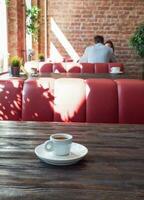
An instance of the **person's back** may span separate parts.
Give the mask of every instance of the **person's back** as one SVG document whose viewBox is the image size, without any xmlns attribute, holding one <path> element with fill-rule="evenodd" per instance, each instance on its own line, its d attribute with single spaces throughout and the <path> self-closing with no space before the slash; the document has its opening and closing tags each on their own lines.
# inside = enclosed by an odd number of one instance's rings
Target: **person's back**
<svg viewBox="0 0 144 200">
<path fill-rule="evenodd" d="M 87 47 L 86 49 L 83 56 L 80 58 L 79 62 L 82 63 L 86 62 L 91 63 L 102 63 L 111 62 L 115 61 L 115 58 L 113 52 L 111 48 L 104 45 L 104 41 L 103 36 L 95 36 L 95 43 L 97 44 Z"/>
</svg>

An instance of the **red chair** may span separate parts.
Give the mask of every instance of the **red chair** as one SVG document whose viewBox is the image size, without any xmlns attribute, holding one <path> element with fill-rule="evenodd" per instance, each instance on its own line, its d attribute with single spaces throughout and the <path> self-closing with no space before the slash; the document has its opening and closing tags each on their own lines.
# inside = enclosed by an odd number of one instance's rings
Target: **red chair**
<svg viewBox="0 0 144 200">
<path fill-rule="evenodd" d="M 111 68 L 114 67 L 120 67 L 120 71 L 123 72 L 124 72 L 124 65 L 122 63 L 118 63 L 114 62 L 116 63 L 108 63 L 108 72 L 111 72 Z"/>
<path fill-rule="evenodd" d="M 108 73 L 109 72 L 108 68 L 108 64 L 106 63 L 95 63 L 95 73 Z"/>
<path fill-rule="evenodd" d="M 53 72 L 56 73 L 66 73 L 67 72 L 65 68 L 65 64 L 63 63 L 54 63 L 53 66 Z"/>
<path fill-rule="evenodd" d="M 47 63 L 43 64 L 43 65 L 39 67 L 39 72 L 40 74 L 51 73 L 53 72 L 53 64 L 51 63 Z"/>
<path fill-rule="evenodd" d="M 94 73 L 95 69 L 94 71 L 94 66 L 96 66 L 92 63 L 81 63 L 81 73 Z"/>
</svg>

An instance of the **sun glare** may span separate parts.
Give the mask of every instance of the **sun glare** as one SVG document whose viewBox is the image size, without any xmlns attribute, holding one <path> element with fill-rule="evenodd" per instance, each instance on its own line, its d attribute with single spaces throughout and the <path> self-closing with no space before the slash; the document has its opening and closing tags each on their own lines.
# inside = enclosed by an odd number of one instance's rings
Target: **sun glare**
<svg viewBox="0 0 144 200">
<path fill-rule="evenodd" d="M 55 35 L 61 44 L 65 49 L 68 54 L 73 60 L 75 62 L 79 60 L 79 57 L 77 53 L 72 46 L 68 40 L 58 26 L 53 18 L 51 18 L 51 29 L 52 31 Z"/>
<path fill-rule="evenodd" d="M 63 60 L 63 58 L 57 49 L 51 41 L 50 43 L 50 59 L 54 62 L 62 62 Z"/>
</svg>

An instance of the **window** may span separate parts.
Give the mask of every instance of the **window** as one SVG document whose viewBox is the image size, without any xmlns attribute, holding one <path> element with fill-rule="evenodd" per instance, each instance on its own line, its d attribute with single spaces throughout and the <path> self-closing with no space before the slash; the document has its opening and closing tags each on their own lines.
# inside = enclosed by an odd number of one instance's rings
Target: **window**
<svg viewBox="0 0 144 200">
<path fill-rule="evenodd" d="M 0 0 L 0 27 L 1 25 L 0 30 L 0 45 L 1 43 L 0 50 L 0 72 L 7 71 L 8 69 L 8 46 L 7 31 L 7 14 L 6 5 L 4 0 Z"/>
<path fill-rule="evenodd" d="M 32 35 L 27 33 L 26 33 L 26 48 L 27 60 L 29 60 L 29 55 L 32 51 Z M 25 0 L 26 6 L 27 8 L 31 8 L 31 0 Z"/>
</svg>

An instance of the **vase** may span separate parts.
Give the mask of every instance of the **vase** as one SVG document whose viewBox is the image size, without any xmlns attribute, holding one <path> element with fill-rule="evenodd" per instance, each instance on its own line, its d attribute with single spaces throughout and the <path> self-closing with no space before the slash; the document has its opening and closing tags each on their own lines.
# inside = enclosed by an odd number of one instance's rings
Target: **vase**
<svg viewBox="0 0 144 200">
<path fill-rule="evenodd" d="M 11 66 L 11 72 L 12 76 L 19 77 L 20 73 L 20 67 L 18 66 Z"/>
</svg>

